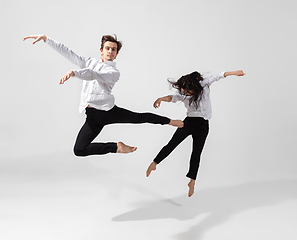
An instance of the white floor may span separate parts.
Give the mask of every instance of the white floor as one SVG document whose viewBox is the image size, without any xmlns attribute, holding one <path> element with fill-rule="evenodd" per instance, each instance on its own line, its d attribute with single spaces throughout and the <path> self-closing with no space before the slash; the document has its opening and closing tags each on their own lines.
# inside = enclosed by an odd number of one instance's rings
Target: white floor
<svg viewBox="0 0 297 240">
<path fill-rule="evenodd" d="M 149 178 L 145 178 L 146 163 L 130 161 L 128 155 L 109 155 L 102 158 L 77 158 L 69 154 L 57 154 L 53 156 L 36 157 L 20 159 L 7 159 L 2 161 L 0 172 L 0 239 L 7 240 L 89 240 L 106 239 L 153 240 L 192 240 L 196 239 L 211 240 L 217 239 L 240 240 L 262 239 L 277 240 L 281 239 L 290 240 L 297 240 L 297 179 L 280 179 L 261 181 L 255 181 L 225 186 L 213 184 L 197 183 L 196 191 L 192 198 L 187 197 L 187 180 L 184 175 L 176 177 L 169 170 L 164 168 L 153 173 Z"/>
</svg>

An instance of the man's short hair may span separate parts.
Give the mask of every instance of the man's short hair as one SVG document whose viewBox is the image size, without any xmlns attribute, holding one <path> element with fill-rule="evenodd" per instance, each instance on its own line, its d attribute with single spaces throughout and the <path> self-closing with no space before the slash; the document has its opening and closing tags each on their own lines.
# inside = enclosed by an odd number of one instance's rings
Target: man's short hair
<svg viewBox="0 0 297 240">
<path fill-rule="evenodd" d="M 117 53 L 119 52 L 122 47 L 122 43 L 121 42 L 117 40 L 117 36 L 115 35 L 113 36 L 109 35 L 106 35 L 102 36 L 101 42 L 101 46 L 100 50 L 104 50 L 103 49 L 105 42 L 109 41 L 111 42 L 115 42 L 117 45 Z"/>
</svg>

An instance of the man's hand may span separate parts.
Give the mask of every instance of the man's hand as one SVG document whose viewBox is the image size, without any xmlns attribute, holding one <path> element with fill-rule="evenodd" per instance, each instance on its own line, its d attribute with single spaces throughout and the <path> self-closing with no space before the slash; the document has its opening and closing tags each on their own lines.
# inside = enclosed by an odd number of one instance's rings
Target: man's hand
<svg viewBox="0 0 297 240">
<path fill-rule="evenodd" d="M 47 36 L 45 35 L 30 35 L 32 36 L 27 36 L 23 38 L 23 41 L 27 39 L 32 38 L 36 40 L 31 44 L 34 44 L 39 41 L 42 40 L 45 42 L 46 42 L 47 38 Z"/>
<path fill-rule="evenodd" d="M 59 84 L 64 84 L 64 82 L 68 80 L 70 77 L 75 76 L 74 72 L 72 71 L 67 72 L 64 76 L 63 74 L 63 76 L 60 80 Z"/>
</svg>

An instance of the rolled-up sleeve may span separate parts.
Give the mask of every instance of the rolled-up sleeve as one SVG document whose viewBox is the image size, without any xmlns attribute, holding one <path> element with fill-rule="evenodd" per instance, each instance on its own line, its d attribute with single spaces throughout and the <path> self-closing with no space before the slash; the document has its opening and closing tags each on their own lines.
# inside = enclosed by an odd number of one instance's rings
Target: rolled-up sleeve
<svg viewBox="0 0 297 240">
<path fill-rule="evenodd" d="M 172 103 L 176 103 L 177 101 L 181 101 L 185 98 L 180 94 L 173 94 L 175 95 L 170 95 L 171 97 L 171 101 Z"/>
</svg>

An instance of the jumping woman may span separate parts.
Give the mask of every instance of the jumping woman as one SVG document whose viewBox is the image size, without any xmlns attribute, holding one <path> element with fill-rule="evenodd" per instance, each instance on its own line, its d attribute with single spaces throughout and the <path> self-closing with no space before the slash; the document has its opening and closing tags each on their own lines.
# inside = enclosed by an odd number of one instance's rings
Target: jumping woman
<svg viewBox="0 0 297 240">
<path fill-rule="evenodd" d="M 210 86 L 213 82 L 231 75 L 239 76 L 243 76 L 246 74 L 242 70 L 227 72 L 223 72 L 216 74 L 204 79 L 200 73 L 196 71 L 181 77 L 175 82 L 169 81 L 173 88 L 177 89 L 177 94 L 158 98 L 153 105 L 155 108 L 159 108 L 162 101 L 175 103 L 178 101 L 182 101 L 187 109 L 187 116 L 184 121 L 184 128 L 178 128 L 166 146 L 164 146 L 149 166 L 146 173 L 147 177 L 151 174 L 151 171 L 156 170 L 156 166 L 164 159 L 186 138 L 191 135 L 193 139 L 193 143 L 192 152 L 189 165 L 189 170 L 186 176 L 191 179 L 188 185 L 189 189 L 188 196 L 191 197 L 194 193 L 194 188 L 200 161 L 200 156 L 204 146 L 205 141 L 209 131 L 209 122 L 208 122 L 212 115 L 210 96 Z"/>
<path fill-rule="evenodd" d="M 44 35 L 32 35 L 24 38 L 23 40 L 30 39 L 34 39 L 33 44 L 42 40 L 48 45 L 81 69 L 67 72 L 59 81 L 61 85 L 71 77 L 77 77 L 83 81 L 82 92 L 81 90 L 80 112 L 85 111 L 86 115 L 86 120 L 78 134 L 74 148 L 74 154 L 77 156 L 100 155 L 110 153 L 128 153 L 136 151 L 136 147 L 132 147 L 120 142 L 109 142 L 105 143 L 93 141 L 107 124 L 124 123 L 135 123 L 168 124 L 177 127 L 183 127 L 183 122 L 180 120 L 173 120 L 165 117 L 150 113 L 137 113 L 119 107 L 115 105 L 115 99 L 112 94 L 112 90 L 116 82 L 119 80 L 120 74 L 113 61 L 118 54 L 123 44 L 113 36 L 107 35 L 103 36 L 101 40 L 101 49 L 100 47 L 101 56 L 100 60 L 93 58 L 79 56 L 66 46 Z"/>
</svg>

